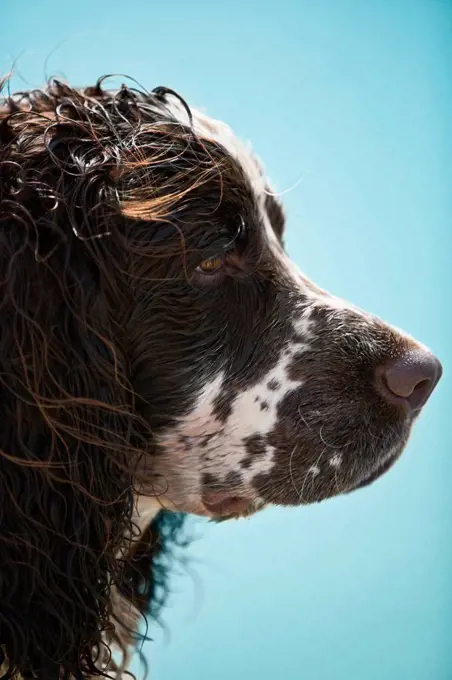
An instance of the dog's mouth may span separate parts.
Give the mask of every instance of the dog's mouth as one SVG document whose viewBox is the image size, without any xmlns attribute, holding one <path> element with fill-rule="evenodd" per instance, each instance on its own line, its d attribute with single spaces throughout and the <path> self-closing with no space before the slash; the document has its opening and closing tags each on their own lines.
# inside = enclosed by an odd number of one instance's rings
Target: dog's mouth
<svg viewBox="0 0 452 680">
<path fill-rule="evenodd" d="M 230 519 L 247 517 L 254 514 L 268 504 L 264 501 L 259 502 L 250 498 L 242 493 L 238 493 L 234 490 L 217 490 L 215 491 L 206 491 L 202 497 L 202 508 L 197 514 L 207 516 L 214 520 Z M 372 472 L 348 488 L 344 488 L 339 491 L 340 494 L 346 494 L 370 485 L 386 473 L 395 463 L 399 459 L 399 453 L 392 455 Z M 337 494 L 336 493 L 326 495 L 322 498 L 316 498 L 315 501 L 325 500 Z"/>
<path fill-rule="evenodd" d="M 396 462 L 400 456 L 400 452 L 392 455 L 383 463 L 372 472 L 357 483 L 347 490 L 347 493 L 363 488 L 368 486 L 377 480 L 390 470 Z"/>
<path fill-rule="evenodd" d="M 241 517 L 247 516 L 253 513 L 257 510 L 256 504 L 248 497 L 237 495 L 230 491 L 216 491 L 214 492 L 206 492 L 202 498 L 202 503 L 206 513 L 214 519 L 218 518 Z"/>
</svg>

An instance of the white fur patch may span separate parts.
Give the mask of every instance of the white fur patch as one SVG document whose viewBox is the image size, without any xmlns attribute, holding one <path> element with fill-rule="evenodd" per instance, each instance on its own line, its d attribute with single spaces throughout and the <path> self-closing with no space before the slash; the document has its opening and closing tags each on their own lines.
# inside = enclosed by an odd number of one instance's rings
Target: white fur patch
<svg viewBox="0 0 452 680">
<path fill-rule="evenodd" d="M 342 455 L 340 454 L 336 454 L 330 458 L 329 463 L 333 468 L 338 468 L 341 466 L 342 462 Z"/>
<path fill-rule="evenodd" d="M 244 486 L 250 489 L 253 478 L 257 475 L 270 473 L 274 465 L 274 448 L 265 440 L 278 424 L 278 404 L 292 391 L 301 387 L 303 382 L 291 380 L 288 375 L 288 369 L 295 356 L 309 349 L 309 344 L 301 342 L 301 337 L 299 342 L 291 342 L 282 347 L 279 359 L 275 366 L 267 372 L 260 382 L 232 396 L 231 410 L 226 419 L 222 420 L 217 417 L 215 411 L 216 400 L 228 387 L 223 373 L 216 376 L 201 392 L 192 411 L 168 431 L 160 440 L 163 450 L 168 452 L 168 457 L 164 454 L 162 460 L 167 463 L 173 475 L 183 474 L 185 490 L 189 487 L 191 496 L 200 496 L 202 476 L 209 473 L 221 483 L 232 473 L 238 473 Z M 254 462 L 247 447 L 249 438 L 260 438 L 260 446 L 263 451 Z M 309 327 L 300 318 L 298 332 Z"/>
</svg>

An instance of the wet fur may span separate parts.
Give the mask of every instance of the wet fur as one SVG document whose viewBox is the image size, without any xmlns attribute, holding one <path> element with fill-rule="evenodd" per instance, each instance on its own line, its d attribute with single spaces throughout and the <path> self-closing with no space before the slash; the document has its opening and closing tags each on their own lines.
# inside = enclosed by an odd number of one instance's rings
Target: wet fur
<svg viewBox="0 0 452 680">
<path fill-rule="evenodd" d="M 168 564 L 174 544 L 184 540 L 183 522 L 177 511 L 205 514 L 234 499 L 252 511 L 268 505 L 298 505 L 317 501 L 367 485 L 391 467 L 402 452 L 417 414 L 407 412 L 385 398 L 375 383 L 376 370 L 387 361 L 421 350 L 418 342 L 317 287 L 301 273 L 283 249 L 284 214 L 255 158 L 224 125 L 188 108 L 183 100 L 163 87 L 149 93 L 132 85 L 108 92 L 101 82 L 83 91 L 53 80 L 47 88 L 6 97 L 0 108 L 0 641 L 4 672 L 42 680 L 85 679 L 110 673 L 120 679 L 144 616 L 155 623 L 167 589 Z M 199 263 L 220 254 L 221 267 L 216 275 L 203 275 Z M 120 668 L 109 662 L 111 649 L 118 652 Z"/>
<path fill-rule="evenodd" d="M 119 165 L 114 142 L 108 150 L 100 135 L 111 135 L 122 119 L 120 94 L 116 105 L 93 119 L 83 106 L 88 96 L 55 81 L 46 90 L 27 93 L 20 101 L 7 98 L 0 112 L 0 317 L 1 333 L 0 356 L 0 643 L 7 677 L 16 673 L 45 680 L 67 677 L 85 678 L 104 673 L 102 663 L 115 636 L 111 624 L 111 592 L 115 588 L 142 613 L 156 617 L 166 589 L 167 566 L 162 565 L 182 525 L 181 515 L 162 512 L 141 536 L 133 520 L 134 496 L 141 483 L 138 469 L 144 456 L 152 456 L 153 436 L 148 422 L 138 414 L 136 393 L 129 380 L 131 359 L 124 356 L 120 330 L 125 318 L 111 316 L 112 305 L 123 308 L 129 280 L 114 276 L 114 265 L 123 270 L 135 244 L 126 241 L 129 220 L 118 211 L 115 183 L 111 179 Z M 90 95 L 103 99 L 99 83 Z"/>
</svg>

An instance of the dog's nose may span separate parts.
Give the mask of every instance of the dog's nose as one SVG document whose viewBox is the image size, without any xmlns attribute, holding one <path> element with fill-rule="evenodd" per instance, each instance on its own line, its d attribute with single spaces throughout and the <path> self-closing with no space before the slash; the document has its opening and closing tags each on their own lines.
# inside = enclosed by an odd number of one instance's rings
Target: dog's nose
<svg viewBox="0 0 452 680">
<path fill-rule="evenodd" d="M 386 363 L 377 369 L 377 384 L 380 391 L 388 402 L 404 407 L 411 411 L 419 411 L 426 403 L 437 384 L 442 374 L 442 367 L 440 361 L 432 354 L 427 351 L 416 350 L 408 352 L 401 357 Z"/>
</svg>

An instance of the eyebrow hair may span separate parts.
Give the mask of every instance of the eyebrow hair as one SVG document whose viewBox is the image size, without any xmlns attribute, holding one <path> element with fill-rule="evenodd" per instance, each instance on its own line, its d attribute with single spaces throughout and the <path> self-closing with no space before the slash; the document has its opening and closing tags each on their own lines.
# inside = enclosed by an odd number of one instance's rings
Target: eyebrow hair
<svg viewBox="0 0 452 680">
<path fill-rule="evenodd" d="M 267 212 L 270 222 L 277 236 L 281 239 L 283 235 L 285 227 L 285 217 L 283 209 L 280 203 L 276 200 L 274 196 L 266 193 L 265 200 L 265 208 Z"/>
</svg>

